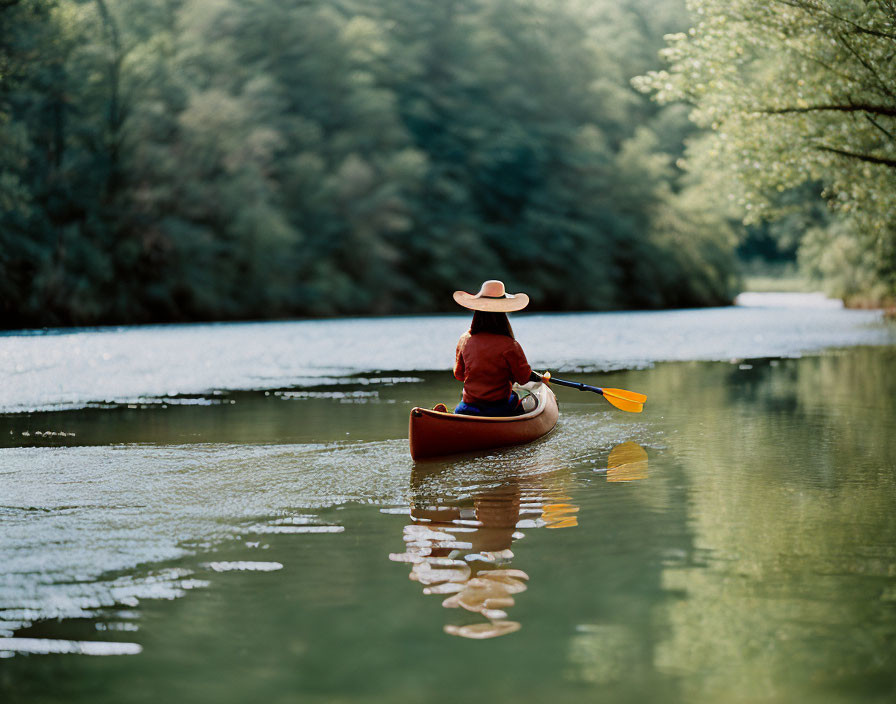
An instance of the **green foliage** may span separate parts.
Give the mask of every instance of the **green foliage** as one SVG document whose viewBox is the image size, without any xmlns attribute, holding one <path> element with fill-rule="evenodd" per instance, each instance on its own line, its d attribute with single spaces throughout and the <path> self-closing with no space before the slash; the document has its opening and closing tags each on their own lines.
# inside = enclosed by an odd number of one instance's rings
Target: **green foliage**
<svg viewBox="0 0 896 704">
<path fill-rule="evenodd" d="M 890 0 L 859 2 L 840 0 L 776 0 L 764 4 L 741 0 L 693 0 L 688 3 L 698 21 L 689 32 L 672 35 L 665 53 L 670 70 L 650 72 L 634 81 L 640 89 L 654 91 L 660 102 L 686 100 L 693 105 L 692 119 L 715 132 L 710 145 L 691 165 L 696 172 L 727 171 L 737 179 L 728 187 L 749 223 L 793 213 L 797 204 L 814 205 L 814 198 L 787 198 L 806 184 L 822 184 L 826 197 L 838 214 L 824 235 L 827 223 L 817 221 L 799 256 L 815 273 L 835 274 L 823 241 L 837 248 L 845 258 L 832 283 L 837 294 L 896 295 L 896 94 L 892 56 L 896 50 L 896 5 Z"/>
<path fill-rule="evenodd" d="M 343 0 L 340 4 L 318 0 L 24 0 L 0 5 L 0 291 L 7 326 L 429 311 L 451 308 L 450 291 L 496 277 L 529 292 L 543 310 L 716 304 L 730 300 L 734 286 L 731 232 L 725 217 L 691 196 L 673 165 L 691 128 L 680 106 L 658 107 L 631 89 L 629 78 L 650 68 L 663 33 L 686 26 L 687 14 L 677 1 L 657 12 L 647 0 L 612 2 L 513 0 Z"/>
</svg>

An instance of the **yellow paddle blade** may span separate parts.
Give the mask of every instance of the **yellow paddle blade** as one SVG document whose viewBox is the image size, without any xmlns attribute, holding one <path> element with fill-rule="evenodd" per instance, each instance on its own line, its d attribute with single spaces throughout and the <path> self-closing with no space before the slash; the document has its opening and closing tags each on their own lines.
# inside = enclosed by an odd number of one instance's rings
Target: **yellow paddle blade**
<svg viewBox="0 0 896 704">
<path fill-rule="evenodd" d="M 641 446 L 634 442 L 625 442 L 613 448 L 608 458 L 608 464 L 607 481 L 615 482 L 620 481 L 631 481 L 647 478 L 648 457 L 646 452 Z"/>
<path fill-rule="evenodd" d="M 643 394 L 623 389 L 609 388 L 603 388 L 604 394 L 608 394 L 641 404 L 645 403 L 647 400 L 647 396 Z"/>
<path fill-rule="evenodd" d="M 634 413 L 638 413 L 643 411 L 643 404 L 636 402 L 610 394 L 607 389 L 603 389 L 603 395 L 605 399 L 613 405 L 621 410 Z"/>
</svg>

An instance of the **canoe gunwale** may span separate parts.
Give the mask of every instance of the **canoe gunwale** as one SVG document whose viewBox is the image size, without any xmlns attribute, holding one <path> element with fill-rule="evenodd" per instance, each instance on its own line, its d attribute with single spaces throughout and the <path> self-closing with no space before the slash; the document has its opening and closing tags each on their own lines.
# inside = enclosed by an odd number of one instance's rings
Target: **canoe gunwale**
<svg viewBox="0 0 896 704">
<path fill-rule="evenodd" d="M 416 418 L 425 415 L 447 421 L 462 422 L 492 423 L 515 422 L 524 422 L 535 418 L 542 414 L 548 406 L 548 397 L 546 392 L 553 393 L 546 385 L 536 382 L 530 382 L 520 387 L 529 391 L 539 400 L 536 408 L 526 414 L 515 416 L 498 417 L 492 416 L 477 416 L 437 411 L 414 406 L 411 412 Z"/>
</svg>

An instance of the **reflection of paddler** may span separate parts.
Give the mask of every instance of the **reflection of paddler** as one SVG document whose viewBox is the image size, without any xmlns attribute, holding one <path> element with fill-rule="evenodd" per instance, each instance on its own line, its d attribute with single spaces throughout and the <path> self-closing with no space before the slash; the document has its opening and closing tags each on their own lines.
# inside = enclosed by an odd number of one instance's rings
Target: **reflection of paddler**
<svg viewBox="0 0 896 704">
<path fill-rule="evenodd" d="M 521 627 L 518 622 L 507 620 L 507 610 L 515 604 L 514 595 L 527 590 L 528 575 L 521 570 L 508 567 L 513 555 L 511 548 L 513 540 L 524 536 L 517 530 L 521 525 L 532 527 L 562 523 L 574 525 L 575 517 L 569 522 L 567 516 L 577 508 L 568 503 L 568 497 L 560 495 L 559 487 L 545 489 L 542 477 L 535 486 L 524 487 L 518 478 L 449 507 L 416 495 L 410 512 L 414 522 L 403 529 L 408 552 L 390 555 L 391 560 L 412 563 L 410 578 L 424 585 L 424 594 L 444 594 L 443 607 L 461 609 L 482 615 L 488 621 L 461 625 L 448 624 L 444 627 L 445 633 L 473 639 L 484 639 L 512 633 Z M 414 474 L 411 479 L 419 493 L 422 476 Z M 537 521 L 520 519 L 533 515 L 543 517 Z M 551 516 L 552 506 L 556 506 L 556 516 Z M 545 509 L 549 518 L 543 518 Z"/>
<path fill-rule="evenodd" d="M 639 480 L 647 478 L 648 457 L 646 452 L 641 446 L 634 442 L 625 442 L 614 447 L 608 458 L 607 482 L 618 482 Z"/>
<path fill-rule="evenodd" d="M 436 542 L 430 546 L 433 556 L 446 556 L 455 549 L 463 549 L 469 556 L 477 553 L 488 554 L 509 550 L 520 514 L 520 490 L 516 484 L 511 484 L 473 497 L 473 507 L 453 506 L 411 505 L 411 516 L 420 522 L 419 528 L 456 534 L 459 540 Z"/>
<path fill-rule="evenodd" d="M 419 521 L 425 520 L 430 522 L 405 526 L 405 538 L 409 549 L 416 548 L 424 552 L 412 568 L 410 578 L 424 584 L 424 593 L 448 595 L 442 602 L 445 608 L 460 608 L 483 615 L 488 621 L 458 626 L 451 624 L 445 626 L 445 633 L 476 639 L 485 639 L 514 632 L 520 628 L 520 623 L 507 620 L 507 609 L 514 605 L 514 594 L 525 591 L 528 576 L 520 570 L 501 569 L 496 566 L 512 559 L 511 546 L 519 519 L 520 493 L 518 485 L 510 484 L 474 497 L 472 507 L 411 506 L 411 516 Z M 406 539 L 409 535 L 428 538 L 430 542 Z"/>
<path fill-rule="evenodd" d="M 475 518 L 483 524 L 475 533 L 474 550 L 493 553 L 510 549 L 520 514 L 520 489 L 516 482 L 474 497 Z"/>
</svg>

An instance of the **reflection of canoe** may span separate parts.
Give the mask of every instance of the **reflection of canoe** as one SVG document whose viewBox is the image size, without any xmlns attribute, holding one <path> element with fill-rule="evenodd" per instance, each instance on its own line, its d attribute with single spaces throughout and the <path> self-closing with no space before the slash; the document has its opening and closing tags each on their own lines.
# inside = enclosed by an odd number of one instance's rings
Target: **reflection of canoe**
<svg viewBox="0 0 896 704">
<path fill-rule="evenodd" d="M 538 400 L 538 406 L 532 411 L 520 416 L 504 418 L 458 415 L 415 407 L 411 412 L 409 426 L 410 452 L 414 460 L 528 443 L 550 432 L 557 422 L 559 413 L 555 396 L 547 385 L 531 382 L 523 387 L 531 392 Z"/>
</svg>

